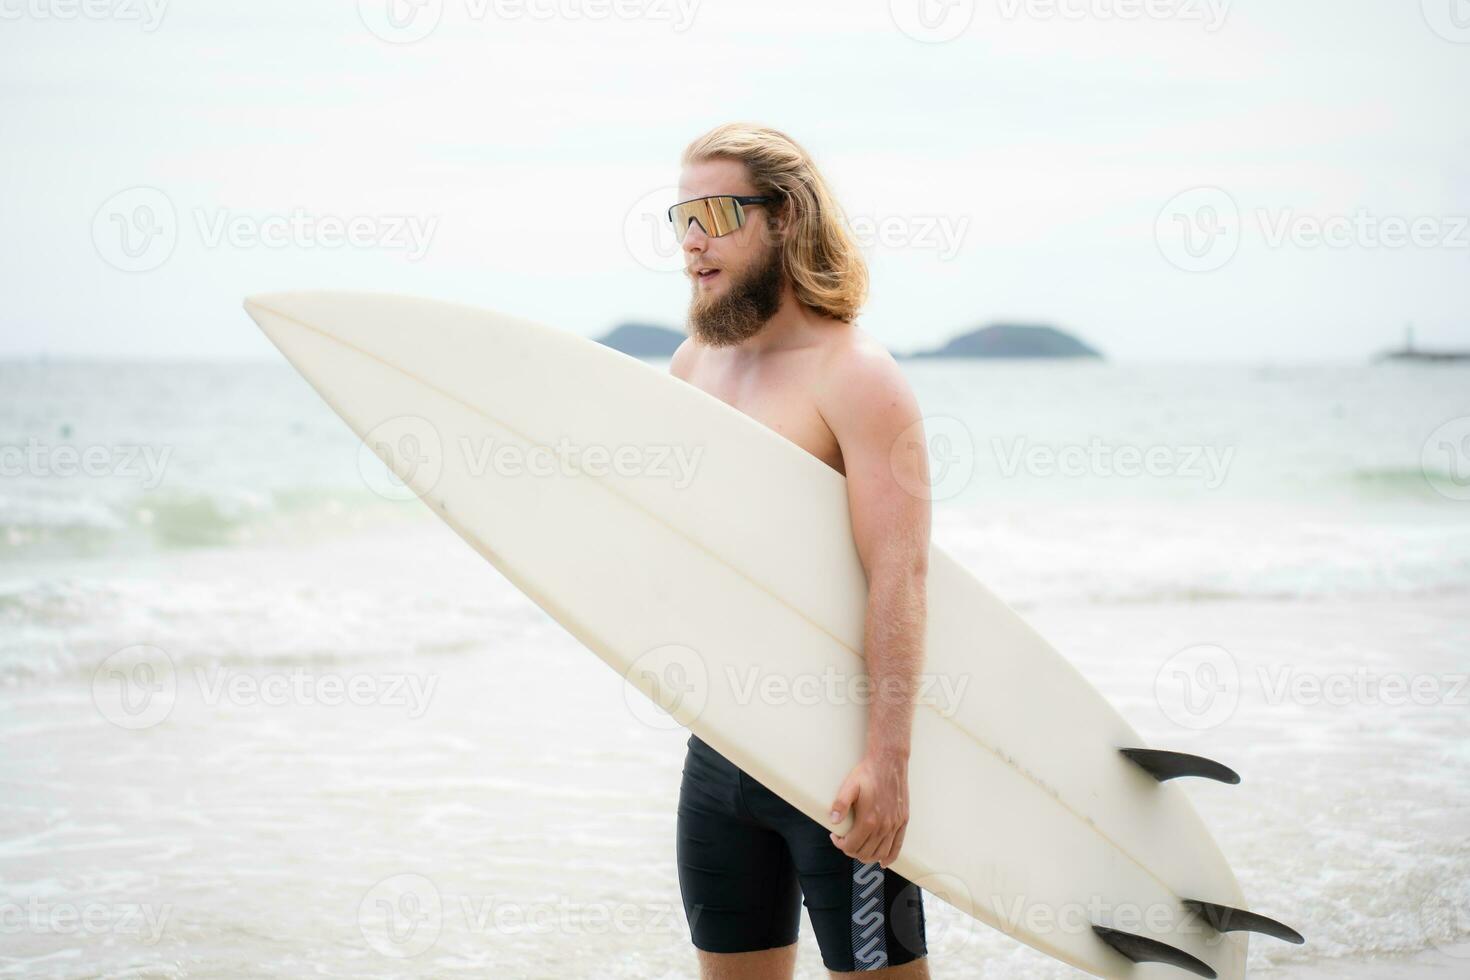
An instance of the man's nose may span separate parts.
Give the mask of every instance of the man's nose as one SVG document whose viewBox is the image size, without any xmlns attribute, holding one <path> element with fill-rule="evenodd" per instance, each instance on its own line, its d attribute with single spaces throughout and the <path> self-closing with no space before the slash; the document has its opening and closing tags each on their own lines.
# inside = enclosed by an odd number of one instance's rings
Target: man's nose
<svg viewBox="0 0 1470 980">
<path fill-rule="evenodd" d="M 697 220 L 691 219 L 682 241 L 681 246 L 686 253 L 701 253 L 706 250 L 708 238 Z"/>
</svg>

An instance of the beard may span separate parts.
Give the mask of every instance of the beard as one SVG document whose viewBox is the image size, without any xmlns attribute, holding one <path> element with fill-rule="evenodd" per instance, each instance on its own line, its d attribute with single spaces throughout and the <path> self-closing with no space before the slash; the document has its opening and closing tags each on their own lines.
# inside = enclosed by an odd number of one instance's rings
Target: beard
<svg viewBox="0 0 1470 980">
<path fill-rule="evenodd" d="M 778 311 L 785 280 L 780 247 L 768 247 L 764 258 L 737 281 L 732 282 L 723 295 L 708 297 L 699 296 L 697 282 L 690 307 L 689 320 L 693 336 L 700 343 L 715 347 L 733 346 L 756 334 Z"/>
</svg>

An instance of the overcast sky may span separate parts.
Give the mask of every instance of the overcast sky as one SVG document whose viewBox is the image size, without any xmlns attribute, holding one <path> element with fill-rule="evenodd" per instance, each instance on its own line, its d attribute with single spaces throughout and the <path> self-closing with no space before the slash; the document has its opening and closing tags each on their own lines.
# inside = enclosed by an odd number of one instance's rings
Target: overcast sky
<svg viewBox="0 0 1470 980">
<path fill-rule="evenodd" d="M 928 346 L 992 320 L 1055 323 L 1121 360 L 1352 361 L 1397 343 L 1410 320 L 1422 345 L 1470 347 L 1470 3 L 1465 0 L 1031 0 L 771 0 L 360 0 L 250 0 L 85 0 L 0 0 L 0 269 L 4 269 L 0 354 L 266 359 L 273 353 L 238 305 L 245 294 L 291 288 L 366 288 L 464 301 L 594 335 L 627 318 L 679 324 L 689 288 L 655 218 L 672 199 L 681 147 L 715 123 L 745 118 L 784 128 L 816 156 L 867 247 L 874 279 L 862 324 L 896 351 Z"/>
</svg>

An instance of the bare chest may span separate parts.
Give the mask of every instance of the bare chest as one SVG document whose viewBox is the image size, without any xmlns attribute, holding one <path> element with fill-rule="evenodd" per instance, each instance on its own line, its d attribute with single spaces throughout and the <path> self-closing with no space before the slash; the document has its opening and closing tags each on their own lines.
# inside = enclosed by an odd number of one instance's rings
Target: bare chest
<svg viewBox="0 0 1470 980">
<path fill-rule="evenodd" d="M 715 361 L 707 357 L 692 367 L 688 378 L 689 382 L 773 430 L 840 472 L 845 472 L 838 442 L 820 413 L 815 400 L 816 377 L 799 363 L 773 364 L 745 367 Z"/>
</svg>

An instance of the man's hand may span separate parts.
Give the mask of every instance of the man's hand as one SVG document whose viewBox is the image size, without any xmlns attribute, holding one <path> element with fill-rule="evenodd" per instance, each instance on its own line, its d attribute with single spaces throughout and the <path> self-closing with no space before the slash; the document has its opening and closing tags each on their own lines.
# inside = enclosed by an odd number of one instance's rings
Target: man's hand
<svg viewBox="0 0 1470 980">
<path fill-rule="evenodd" d="M 903 754 L 870 752 L 853 768 L 844 781 L 833 804 L 830 819 L 833 824 L 840 824 L 850 808 L 855 808 L 853 825 L 844 837 L 831 834 L 832 842 L 846 854 L 865 863 L 878 861 L 884 869 L 897 859 L 902 846 L 909 818 L 907 774 L 907 756 Z"/>
</svg>

